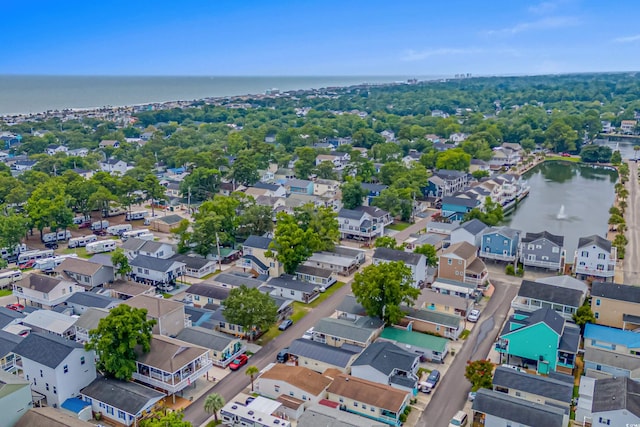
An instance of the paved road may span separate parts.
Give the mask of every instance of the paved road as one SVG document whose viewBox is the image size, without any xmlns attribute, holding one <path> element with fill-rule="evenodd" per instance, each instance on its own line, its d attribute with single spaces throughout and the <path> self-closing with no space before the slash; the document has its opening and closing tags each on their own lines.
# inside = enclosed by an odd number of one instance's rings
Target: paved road
<svg viewBox="0 0 640 427">
<path fill-rule="evenodd" d="M 625 257 L 623 261 L 624 283 L 629 284 L 640 284 L 640 271 L 638 271 L 638 265 L 637 261 L 640 254 L 640 190 L 638 180 L 638 164 L 635 162 L 628 162 L 630 168 L 629 181 L 627 186 L 629 193 L 627 200 L 628 205 L 625 212 L 627 228 L 626 235 L 628 239 L 628 243 L 625 249 Z"/>
<path fill-rule="evenodd" d="M 306 316 L 283 333 L 264 346 L 250 358 L 249 365 L 253 365 L 261 369 L 275 361 L 277 353 L 283 348 L 287 347 L 293 340 L 302 336 L 306 330 L 315 325 L 320 318 L 327 317 L 333 313 L 336 307 L 351 290 L 350 281 L 331 296 L 318 307 L 310 311 Z M 211 386 L 209 390 L 186 409 L 184 419 L 191 422 L 195 426 L 200 426 L 211 416 L 203 410 L 205 397 L 211 393 L 218 393 L 224 397 L 226 401 L 230 401 L 250 384 L 250 379 L 244 374 L 245 368 L 228 375 L 218 383 Z"/>
<path fill-rule="evenodd" d="M 476 360 L 486 358 L 497 337 L 500 329 L 509 310 L 510 303 L 517 293 L 519 286 L 514 284 L 495 280 L 491 280 L 496 289 L 492 297 L 483 311 L 481 316 L 484 320 L 473 329 L 459 353 L 455 355 L 455 358 L 434 394 L 429 404 L 417 422 L 416 426 L 447 427 L 450 420 L 457 411 L 463 408 L 471 385 L 464 377 L 465 367 L 468 360 Z M 517 279 L 514 283 L 518 283 Z"/>
<path fill-rule="evenodd" d="M 405 229 L 398 232 L 392 235 L 396 240 L 399 244 L 404 243 L 407 238 L 412 234 L 421 232 L 421 231 L 425 230 L 427 223 L 431 221 L 431 216 L 427 216 L 429 217 L 422 218 L 417 221 L 413 224 Z"/>
</svg>

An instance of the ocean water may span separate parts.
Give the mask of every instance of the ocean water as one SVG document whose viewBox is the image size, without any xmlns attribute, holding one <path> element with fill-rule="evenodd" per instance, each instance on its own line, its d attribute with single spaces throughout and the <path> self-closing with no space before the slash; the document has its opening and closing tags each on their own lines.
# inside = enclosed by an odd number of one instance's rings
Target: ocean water
<svg viewBox="0 0 640 427">
<path fill-rule="evenodd" d="M 407 80 L 408 76 L 332 76 L 280 77 L 230 77 L 112 76 L 38 76 L 0 75 L 0 115 L 24 114 L 71 108 L 97 108 L 107 106 L 120 106 L 182 100 L 191 100 L 214 97 L 264 93 L 267 89 L 276 88 L 282 90 L 305 89 L 333 86 L 346 86 L 364 83 L 388 83 Z M 433 79 L 438 77 L 418 77 L 419 80 Z"/>
</svg>

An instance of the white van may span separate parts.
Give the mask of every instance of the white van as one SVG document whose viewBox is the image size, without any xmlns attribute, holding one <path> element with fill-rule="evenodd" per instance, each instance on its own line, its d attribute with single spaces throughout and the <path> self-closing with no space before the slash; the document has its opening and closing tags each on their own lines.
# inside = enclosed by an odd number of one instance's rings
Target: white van
<svg viewBox="0 0 640 427">
<path fill-rule="evenodd" d="M 146 218 L 148 215 L 148 211 L 145 210 L 143 211 L 126 212 L 125 220 L 130 221 L 134 220 L 138 220 Z"/>
<path fill-rule="evenodd" d="M 89 254 L 108 252 L 112 251 L 116 249 L 116 240 L 103 240 L 101 241 L 94 242 L 86 244 L 86 252 Z"/>
<path fill-rule="evenodd" d="M 451 420 L 449 424 L 449 427 L 466 427 L 468 422 L 467 414 L 463 411 L 458 411 Z"/>
<path fill-rule="evenodd" d="M 114 236 L 118 236 L 123 234 L 124 232 L 131 231 L 132 229 L 132 225 L 130 224 L 122 224 L 120 225 L 116 225 L 110 226 L 106 228 L 107 233 Z"/>
</svg>

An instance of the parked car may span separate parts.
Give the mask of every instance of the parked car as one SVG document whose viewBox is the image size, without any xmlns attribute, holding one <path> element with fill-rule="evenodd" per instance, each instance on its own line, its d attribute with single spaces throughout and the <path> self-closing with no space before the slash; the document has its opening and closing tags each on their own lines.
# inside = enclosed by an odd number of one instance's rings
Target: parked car
<svg viewBox="0 0 640 427">
<path fill-rule="evenodd" d="M 32 268 L 34 266 L 35 262 L 35 260 L 31 259 L 22 264 L 19 264 L 18 267 L 23 270 L 26 269 Z"/>
<path fill-rule="evenodd" d="M 313 336 L 314 328 L 312 327 L 306 331 L 301 338 L 306 339 L 312 340 L 313 338 Z"/>
<path fill-rule="evenodd" d="M 81 229 L 87 228 L 91 227 L 91 222 L 89 221 L 85 222 L 84 222 L 78 225 L 78 228 Z"/>
<path fill-rule="evenodd" d="M 176 288 L 171 284 L 161 284 L 157 287 L 159 291 L 164 292 L 170 292 L 174 290 Z"/>
<path fill-rule="evenodd" d="M 286 319 L 279 325 L 278 329 L 282 331 L 284 331 L 292 325 L 293 325 L 293 321 L 290 319 Z"/>
<path fill-rule="evenodd" d="M 289 353 L 289 347 L 282 349 L 277 355 L 276 359 L 278 363 L 286 363 L 287 359 L 288 361 Z"/>
<path fill-rule="evenodd" d="M 468 400 L 472 402 L 474 401 L 476 396 L 477 392 L 471 391 L 468 394 Z"/>
<path fill-rule="evenodd" d="M 248 360 L 248 358 L 246 355 L 242 354 L 242 355 L 237 356 L 229 365 L 230 370 L 235 371 L 239 369 L 243 366 L 247 364 Z"/>
<path fill-rule="evenodd" d="M 105 229 L 97 229 L 99 230 L 94 230 L 93 233 L 94 234 L 98 236 L 106 236 L 107 233 Z"/>
<path fill-rule="evenodd" d="M 449 427 L 463 427 L 467 426 L 468 421 L 467 414 L 463 411 L 458 411 L 451 420 L 449 424 Z"/>
<path fill-rule="evenodd" d="M 426 381 L 420 384 L 421 388 L 421 392 L 422 391 L 426 393 L 430 393 L 436 386 L 439 381 L 441 375 L 439 371 L 437 370 L 433 370 L 429 375 Z"/>
<path fill-rule="evenodd" d="M 43 245 L 47 248 L 50 249 L 58 249 L 58 244 L 55 242 L 47 242 Z"/>
<path fill-rule="evenodd" d="M 469 313 L 467 317 L 467 320 L 474 323 L 477 322 L 480 316 L 480 311 L 476 309 L 472 309 Z"/>
<path fill-rule="evenodd" d="M 12 303 L 14 304 L 9 304 L 5 306 L 7 308 L 14 311 L 21 312 L 25 309 L 24 305 L 16 303 Z"/>
</svg>

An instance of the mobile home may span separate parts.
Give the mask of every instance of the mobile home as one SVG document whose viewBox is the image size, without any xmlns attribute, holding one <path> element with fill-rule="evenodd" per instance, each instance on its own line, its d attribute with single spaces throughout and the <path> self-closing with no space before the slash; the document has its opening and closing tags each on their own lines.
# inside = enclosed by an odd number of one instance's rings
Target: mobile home
<svg viewBox="0 0 640 427">
<path fill-rule="evenodd" d="M 131 224 L 120 224 L 122 225 L 117 225 L 109 226 L 106 230 L 108 234 L 115 236 L 121 235 L 125 232 L 133 230 Z"/>
<path fill-rule="evenodd" d="M 130 221 L 135 220 L 139 220 L 143 219 L 148 216 L 148 211 L 144 210 L 145 211 L 141 211 L 127 212 L 126 215 L 125 220 Z"/>
<path fill-rule="evenodd" d="M 69 254 L 65 255 L 62 255 L 44 259 L 37 260 L 34 265 L 34 269 L 40 270 L 44 272 L 52 271 L 56 267 L 61 264 L 65 259 L 70 258 L 74 258 L 78 256 L 75 254 Z"/>
<path fill-rule="evenodd" d="M 19 265 L 24 264 L 31 260 L 37 261 L 37 260 L 46 258 L 50 258 L 54 256 L 54 251 L 51 249 L 46 249 L 44 250 L 36 250 L 28 251 L 20 253 L 17 263 Z"/>
<path fill-rule="evenodd" d="M 68 230 L 64 230 L 60 231 L 43 234 L 42 237 L 42 241 L 45 243 L 59 241 L 67 240 L 71 238 L 72 236 L 70 231 Z"/>
<path fill-rule="evenodd" d="M 101 240 L 103 241 L 98 241 L 86 244 L 86 249 L 87 253 L 91 254 L 96 253 L 108 252 L 112 251 L 116 249 L 116 241 L 112 240 Z"/>
<path fill-rule="evenodd" d="M 27 246 L 24 244 L 19 244 L 14 247 L 13 252 L 10 253 L 9 248 L 0 248 L 0 256 L 1 258 L 6 260 L 13 256 L 17 257 L 20 253 L 27 251 Z"/>
<path fill-rule="evenodd" d="M 148 229 L 136 229 L 134 230 L 126 231 L 122 233 L 121 238 L 124 242 L 125 241 L 130 238 L 134 238 L 142 236 L 150 233 Z"/>
<path fill-rule="evenodd" d="M 9 286 L 16 281 L 21 280 L 22 274 L 20 270 L 6 270 L 1 272 L 0 273 L 0 289 L 3 289 Z"/>
<path fill-rule="evenodd" d="M 105 229 L 109 227 L 109 221 L 105 220 L 101 220 L 103 221 L 97 221 L 92 223 L 91 228 L 93 231 L 98 230 Z"/>
<path fill-rule="evenodd" d="M 84 247 L 85 246 L 89 243 L 98 241 L 97 240 L 97 236 L 93 235 L 89 235 L 77 237 L 69 239 L 68 246 L 68 248 Z"/>
</svg>

